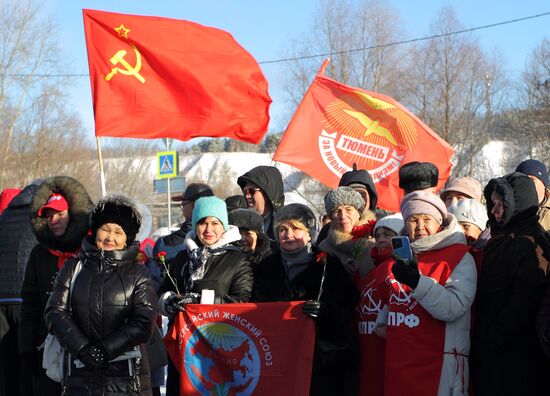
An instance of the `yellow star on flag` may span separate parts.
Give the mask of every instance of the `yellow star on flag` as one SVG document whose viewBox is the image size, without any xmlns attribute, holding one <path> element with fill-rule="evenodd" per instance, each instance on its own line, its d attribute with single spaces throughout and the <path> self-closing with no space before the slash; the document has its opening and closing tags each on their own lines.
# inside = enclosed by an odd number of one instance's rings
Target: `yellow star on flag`
<svg viewBox="0 0 550 396">
<path fill-rule="evenodd" d="M 119 37 L 124 38 L 128 38 L 128 34 L 131 30 L 126 28 L 122 23 L 118 28 L 114 28 L 114 30 L 118 33 Z"/>
</svg>

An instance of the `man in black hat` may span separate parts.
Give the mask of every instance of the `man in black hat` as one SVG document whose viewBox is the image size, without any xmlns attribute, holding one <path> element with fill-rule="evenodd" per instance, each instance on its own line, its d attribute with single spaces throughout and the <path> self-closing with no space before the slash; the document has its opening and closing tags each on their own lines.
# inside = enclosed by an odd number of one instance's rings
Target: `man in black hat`
<svg viewBox="0 0 550 396">
<path fill-rule="evenodd" d="M 402 165 L 399 171 L 399 187 L 404 190 L 405 195 L 418 190 L 429 190 L 435 193 L 439 178 L 438 168 L 433 164 L 429 162 L 420 162 L 414 161 Z"/>
<path fill-rule="evenodd" d="M 272 248 L 277 249 L 273 228 L 273 221 L 278 210 L 284 206 L 284 185 L 281 173 L 276 167 L 270 166 L 258 166 L 238 177 L 237 182 L 243 193 L 249 208 L 253 209 L 263 218 L 263 232 L 268 235 L 271 241 Z"/>
<path fill-rule="evenodd" d="M 376 219 L 375 213 L 378 197 L 374 182 L 367 170 L 362 169 L 358 170 L 355 162 L 353 165 L 353 169 L 343 174 L 338 186 L 341 187 L 345 186 L 350 187 L 360 194 L 366 204 L 362 214 L 362 217 L 367 220 Z"/>
<path fill-rule="evenodd" d="M 520 172 L 528 176 L 534 182 L 537 193 L 539 204 L 539 209 L 538 213 L 539 217 L 539 222 L 546 231 L 550 231 L 550 192 L 549 188 L 550 180 L 547 167 L 540 161 L 533 159 L 527 159 L 519 164 L 516 168 L 515 172 Z"/>
<path fill-rule="evenodd" d="M 170 264 L 179 252 L 184 249 L 183 242 L 187 233 L 192 230 L 191 220 L 195 201 L 201 197 L 214 196 L 214 193 L 210 186 L 202 183 L 192 183 L 188 185 L 183 194 L 172 197 L 172 201 L 180 202 L 180 206 L 185 221 L 181 224 L 180 229 L 166 236 L 159 238 L 156 242 L 153 251 L 154 258 L 157 258 L 159 252 L 164 251 L 166 252 L 165 261 Z"/>
</svg>

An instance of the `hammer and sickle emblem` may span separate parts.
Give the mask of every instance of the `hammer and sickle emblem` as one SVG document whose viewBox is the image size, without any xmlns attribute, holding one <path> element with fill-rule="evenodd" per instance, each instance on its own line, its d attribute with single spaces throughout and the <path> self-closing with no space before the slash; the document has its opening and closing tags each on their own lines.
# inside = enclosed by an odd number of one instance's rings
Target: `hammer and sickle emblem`
<svg viewBox="0 0 550 396">
<path fill-rule="evenodd" d="M 124 68 L 113 67 L 109 73 L 105 77 L 105 81 L 110 81 L 116 73 L 120 73 L 126 75 L 133 76 L 138 79 L 141 83 L 145 83 L 145 78 L 139 74 L 141 67 L 141 56 L 137 48 L 132 44 L 131 44 L 136 56 L 136 66 L 131 66 L 124 58 L 127 54 L 127 50 L 119 50 L 109 61 L 114 65 L 121 64 Z"/>
</svg>

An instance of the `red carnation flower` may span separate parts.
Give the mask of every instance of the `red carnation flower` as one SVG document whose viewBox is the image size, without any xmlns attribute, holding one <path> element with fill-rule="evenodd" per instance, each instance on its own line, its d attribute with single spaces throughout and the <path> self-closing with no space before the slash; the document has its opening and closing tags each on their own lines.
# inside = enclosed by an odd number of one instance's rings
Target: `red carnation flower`
<svg viewBox="0 0 550 396">
<path fill-rule="evenodd" d="M 318 263 L 319 263 L 329 255 L 325 252 L 321 252 L 317 254 L 315 261 Z"/>
<path fill-rule="evenodd" d="M 356 240 L 362 238 L 368 237 L 372 237 L 373 235 L 374 228 L 376 224 L 376 220 L 369 220 L 367 223 L 359 226 L 354 227 L 351 232 L 352 238 L 352 240 Z"/>
</svg>

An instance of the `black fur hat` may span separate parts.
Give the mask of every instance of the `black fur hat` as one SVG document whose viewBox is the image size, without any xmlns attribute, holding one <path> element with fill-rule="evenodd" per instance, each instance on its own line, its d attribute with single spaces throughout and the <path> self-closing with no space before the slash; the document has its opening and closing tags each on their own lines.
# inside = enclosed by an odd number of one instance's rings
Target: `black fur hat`
<svg viewBox="0 0 550 396">
<path fill-rule="evenodd" d="M 399 170 L 399 187 L 403 189 L 406 194 L 415 191 L 437 186 L 439 177 L 439 173 L 437 167 L 433 164 L 429 162 L 417 162 L 415 161 L 404 164 Z"/>
<path fill-rule="evenodd" d="M 229 224 L 237 227 L 246 229 L 254 231 L 257 233 L 263 233 L 263 219 L 255 210 L 251 209 L 238 208 L 233 210 L 228 213 Z"/>
<path fill-rule="evenodd" d="M 92 237 L 95 238 L 97 231 L 103 224 L 110 223 L 115 223 L 122 227 L 127 237 L 127 244 L 130 245 L 135 239 L 141 225 L 141 215 L 137 209 L 137 206 L 127 197 L 120 195 L 111 195 L 101 199 L 93 210 L 90 217 Z"/>
</svg>

